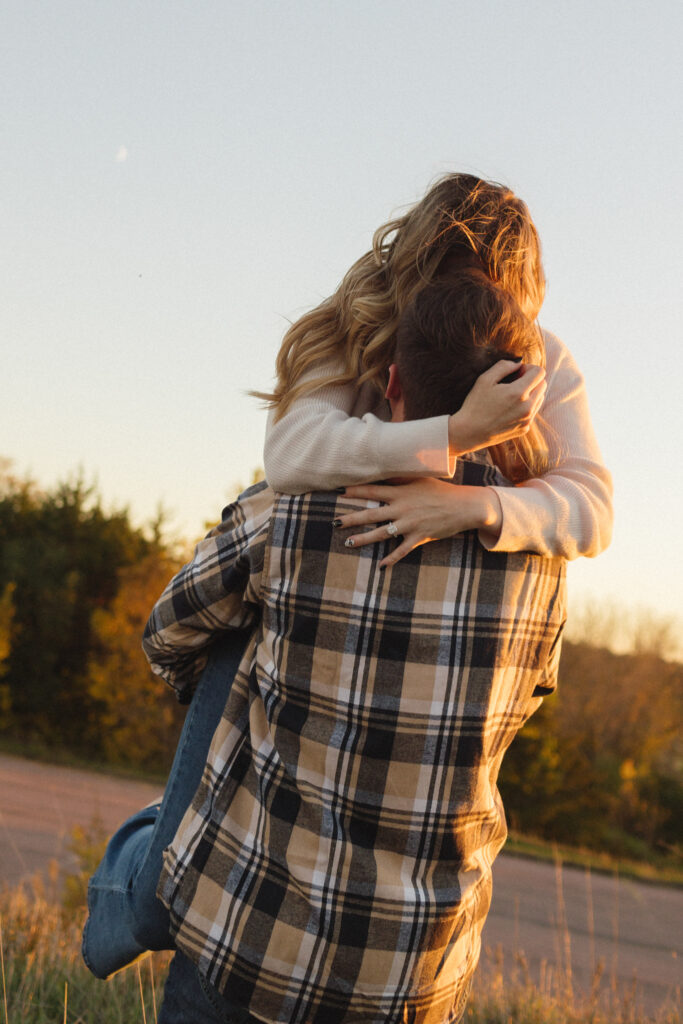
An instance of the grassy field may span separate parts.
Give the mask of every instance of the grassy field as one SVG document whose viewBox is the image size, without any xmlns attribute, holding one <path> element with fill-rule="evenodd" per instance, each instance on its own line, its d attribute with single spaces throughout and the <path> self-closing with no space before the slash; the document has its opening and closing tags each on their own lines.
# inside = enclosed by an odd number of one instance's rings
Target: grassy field
<svg viewBox="0 0 683 1024">
<path fill-rule="evenodd" d="M 156 954 L 103 983 L 89 974 L 80 958 L 80 938 L 84 909 L 58 902 L 51 892 L 56 892 L 56 875 L 46 886 L 38 877 L 32 886 L 0 892 L 0 943 L 2 974 L 2 1023 L 9 1024 L 154 1024 L 157 1019 L 169 954 Z M 634 991 L 619 991 L 598 968 L 590 995 L 578 995 L 573 991 L 570 973 L 549 963 L 542 966 L 540 978 L 532 978 L 521 955 L 510 965 L 500 953 L 484 957 L 465 1018 L 467 1024 L 655 1024 L 678 1024 L 681 1019 L 679 1009 L 673 1005 L 662 1007 L 655 1015 L 646 1015 L 639 1009 Z"/>
</svg>

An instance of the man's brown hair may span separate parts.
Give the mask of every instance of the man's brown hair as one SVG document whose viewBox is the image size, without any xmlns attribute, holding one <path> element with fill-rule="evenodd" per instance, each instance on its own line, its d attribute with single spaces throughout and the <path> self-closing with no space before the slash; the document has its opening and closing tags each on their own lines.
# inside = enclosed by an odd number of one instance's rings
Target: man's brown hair
<svg viewBox="0 0 683 1024">
<path fill-rule="evenodd" d="M 405 406 L 406 419 L 418 419 L 453 413 L 460 408 L 479 375 L 499 360 L 509 358 L 521 359 L 538 347 L 538 328 L 524 315 L 515 299 L 502 287 L 494 283 L 484 271 L 472 267 L 450 275 L 446 281 L 429 285 L 420 291 L 402 315 L 398 325 L 395 357 Z"/>
</svg>

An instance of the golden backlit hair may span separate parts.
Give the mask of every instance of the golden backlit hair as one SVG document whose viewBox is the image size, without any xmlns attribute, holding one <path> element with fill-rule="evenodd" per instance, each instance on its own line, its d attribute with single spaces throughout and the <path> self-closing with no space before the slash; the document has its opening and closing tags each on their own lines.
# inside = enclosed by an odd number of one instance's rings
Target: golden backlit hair
<svg viewBox="0 0 683 1024">
<path fill-rule="evenodd" d="M 276 362 L 277 381 L 271 393 L 253 392 L 281 417 L 296 400 L 324 386 L 370 383 L 383 393 L 388 369 L 394 355 L 396 328 L 402 312 L 421 288 L 434 281 L 447 281 L 449 276 L 466 267 L 480 267 L 515 298 L 525 315 L 535 321 L 543 301 L 545 286 L 538 234 L 525 204 L 509 188 L 469 174 L 446 174 L 431 187 L 424 198 L 403 215 L 381 226 L 374 234 L 372 248 L 351 266 L 335 293 L 296 321 L 284 336 Z M 340 371 L 333 377 L 315 378 L 315 368 L 337 363 Z M 544 366 L 545 354 L 540 330 L 534 362 Z M 522 448 L 531 449 L 523 437 Z"/>
</svg>

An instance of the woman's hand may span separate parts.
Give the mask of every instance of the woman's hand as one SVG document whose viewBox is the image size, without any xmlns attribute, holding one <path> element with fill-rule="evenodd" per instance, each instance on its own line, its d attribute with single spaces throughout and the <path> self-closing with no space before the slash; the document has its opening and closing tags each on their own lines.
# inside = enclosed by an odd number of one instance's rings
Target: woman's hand
<svg viewBox="0 0 683 1024">
<path fill-rule="evenodd" d="M 429 541 L 449 537 L 469 529 L 485 529 L 494 537 L 499 534 L 502 523 L 502 510 L 495 491 L 487 487 L 460 485 L 430 478 L 420 478 L 407 483 L 392 485 L 378 485 L 372 484 L 347 487 L 344 492 L 347 497 L 384 502 L 381 507 L 366 509 L 344 515 L 334 522 L 335 526 L 345 529 L 382 523 L 383 525 L 366 532 L 354 533 L 344 542 L 349 546 L 355 547 L 386 540 L 388 536 L 402 536 L 401 542 L 380 564 L 380 569 L 393 565 L 416 547 Z M 387 525 L 394 523 L 395 530 L 387 531 Z"/>
<path fill-rule="evenodd" d="M 544 368 L 530 364 L 520 364 L 510 360 L 501 360 L 479 376 L 459 411 L 449 417 L 449 446 L 452 455 L 457 456 L 489 446 L 527 433 L 544 400 L 547 387 Z M 516 369 L 520 371 L 519 377 L 506 385 L 500 381 Z"/>
</svg>

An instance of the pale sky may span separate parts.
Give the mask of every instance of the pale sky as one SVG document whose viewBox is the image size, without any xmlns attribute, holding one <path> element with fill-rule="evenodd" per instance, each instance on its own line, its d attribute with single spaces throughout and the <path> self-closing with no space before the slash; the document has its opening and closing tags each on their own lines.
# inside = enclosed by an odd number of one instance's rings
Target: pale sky
<svg viewBox="0 0 683 1024">
<path fill-rule="evenodd" d="M 372 231 L 400 207 L 419 199 L 435 176 L 449 170 L 468 170 L 510 185 L 527 201 L 542 236 L 549 291 L 540 321 L 568 343 L 586 377 L 596 432 L 616 486 L 614 545 L 604 556 L 571 567 L 573 595 L 678 614 L 683 590 L 678 523 L 683 497 L 681 474 L 673 461 L 683 438 L 680 349 L 683 310 L 680 185 L 683 156 L 680 2 L 461 2 L 386 0 L 182 0 L 8 0 L 0 17 L 2 104 L 0 332 L 3 356 L 0 408 L 0 454 L 47 487 L 82 467 L 87 479 L 96 479 L 107 506 L 127 505 L 140 524 L 163 502 L 177 532 L 194 539 L 261 462 L 264 415 L 244 391 L 269 386 L 285 325 L 334 289 L 347 267 L 370 246 Z"/>
</svg>

